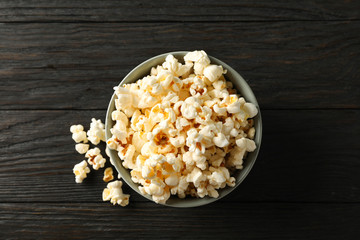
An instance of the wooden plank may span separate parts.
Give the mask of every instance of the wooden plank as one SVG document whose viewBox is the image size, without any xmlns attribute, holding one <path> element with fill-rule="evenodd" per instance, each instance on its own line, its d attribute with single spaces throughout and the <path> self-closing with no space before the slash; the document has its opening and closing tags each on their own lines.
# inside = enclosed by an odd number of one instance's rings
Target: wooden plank
<svg viewBox="0 0 360 240">
<path fill-rule="evenodd" d="M 236 239 L 241 235 L 241 239 L 306 239 L 310 240 L 351 239 L 356 239 L 360 238 L 360 232 L 358 227 L 360 210 L 360 204 L 300 204 L 278 203 L 223 203 L 219 202 L 204 207 L 181 209 L 165 207 L 148 203 L 132 203 L 124 208 L 104 203 L 100 204 L 83 203 L 49 204 L 38 203 L 30 204 L 13 204 L 0 203 L 0 226 L 1 234 L 4 239 L 11 239 L 15 236 L 24 239 L 113 239 L 115 235 L 122 239 L 146 239 L 150 238 L 165 239 Z"/>
<path fill-rule="evenodd" d="M 2 1 L 0 5 L 0 22 L 33 21 L 40 21 L 44 22 L 49 21 L 67 22 L 82 21 L 100 22 L 109 21 L 130 21 L 134 22 L 143 21 L 233 21 L 282 20 L 321 20 L 358 19 L 360 6 L 358 1 L 330 1 L 321 0 L 313 1 L 307 0 L 299 2 L 294 0 L 285 2 L 261 1 L 256 2 L 248 0 L 239 2 L 234 0 L 224 2 L 212 0 L 208 1 L 197 1 L 185 0 L 180 2 L 176 1 L 164 1 L 154 0 L 150 2 L 142 0 L 128 1 L 114 1 L 106 0 L 102 1 L 90 0 L 85 2 L 77 0 L 49 1 L 44 0 L 36 1 L 15 0 L 11 1 Z"/>
<path fill-rule="evenodd" d="M 0 24 L 0 67 L 0 109 L 105 109 L 113 92 L 112 88 L 133 68 L 143 61 L 153 56 L 170 51 L 204 49 L 211 55 L 223 60 L 240 72 L 254 90 L 262 109 L 270 109 L 359 108 L 360 92 L 354 90 L 360 88 L 360 66 L 359 35 L 360 21 L 353 22 L 269 22 L 245 23 L 173 23 L 169 24 L 157 23 L 125 24 L 112 23 L 106 24 Z"/>
<path fill-rule="evenodd" d="M 360 202 L 360 196 L 360 150 L 358 144 L 360 140 L 360 110 L 265 110 L 262 111 L 264 127 L 263 140 L 259 157 L 253 169 L 242 185 L 222 201 L 227 202 L 271 201 L 286 202 Z M 105 111 L 0 111 L 0 183 L 0 202 L 101 202 L 101 193 L 106 184 L 102 181 L 103 171 L 92 172 L 83 184 L 75 184 L 72 171 L 73 165 L 85 159 L 74 150 L 74 144 L 69 131 L 70 125 L 81 123 L 88 129 L 91 117 L 104 119 Z M 132 191 L 126 186 L 123 191 L 131 194 L 131 201 L 148 201 Z"/>
</svg>

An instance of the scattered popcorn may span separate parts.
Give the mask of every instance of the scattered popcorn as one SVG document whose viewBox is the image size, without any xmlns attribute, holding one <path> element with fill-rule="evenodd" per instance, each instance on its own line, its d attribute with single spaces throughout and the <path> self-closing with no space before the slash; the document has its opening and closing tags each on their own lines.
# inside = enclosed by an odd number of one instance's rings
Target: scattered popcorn
<svg viewBox="0 0 360 240">
<path fill-rule="evenodd" d="M 84 159 L 83 161 L 75 165 L 73 169 L 73 173 L 75 174 L 75 179 L 76 183 L 82 183 L 85 178 L 87 177 L 87 173 L 91 172 L 87 165 L 87 163 Z"/>
<path fill-rule="evenodd" d="M 94 171 L 95 170 L 98 170 L 99 168 L 103 168 L 105 164 L 106 160 L 101 154 L 100 151 L 100 149 L 96 147 L 96 148 L 91 149 L 87 151 L 85 157 L 88 158 L 88 163 L 93 166 Z"/>
<path fill-rule="evenodd" d="M 114 179 L 113 173 L 113 169 L 110 167 L 109 167 L 105 169 L 104 174 L 103 180 L 104 182 L 108 182 Z"/>
<path fill-rule="evenodd" d="M 75 148 L 77 152 L 81 154 L 85 154 L 88 150 L 89 148 L 89 144 L 88 144 L 79 143 L 75 145 Z"/>
<path fill-rule="evenodd" d="M 102 195 L 103 201 L 109 201 L 113 204 L 115 205 L 116 204 L 123 206 L 123 207 L 128 205 L 130 196 L 129 194 L 124 194 L 122 190 L 122 181 L 120 181 L 116 180 L 107 184 L 107 188 L 104 189 Z"/>
<path fill-rule="evenodd" d="M 258 109 L 254 104 L 246 102 L 244 98 L 238 95 L 232 84 L 225 79 L 226 70 L 221 66 L 211 64 L 210 59 L 204 51 L 195 51 L 186 54 L 182 63 L 172 55 L 168 55 L 163 64 L 152 68 L 150 74 L 134 83 L 114 87 L 117 98 L 115 102 L 116 110 L 112 112 L 111 119 L 117 123 L 110 129 L 112 136 L 106 141 L 108 148 L 117 151 L 124 167 L 129 169 L 132 181 L 139 184 L 139 191 L 143 194 L 149 194 L 156 203 L 165 203 L 173 194 L 183 199 L 188 195 L 202 198 L 206 196 L 217 198 L 219 189 L 235 186 L 235 178 L 230 176 L 234 169 L 243 169 L 243 160 L 247 153 L 255 150 L 256 146 L 254 141 L 255 131 L 252 118 L 257 115 Z M 90 142 L 102 140 L 100 134 L 88 134 Z M 112 199 L 109 182 L 108 188 L 104 190 L 103 199 Z M 87 154 L 94 159 L 100 153 L 95 150 L 89 150 Z M 93 120 L 94 129 L 102 129 L 101 124 Z M 112 202 L 117 203 L 121 197 L 116 197 Z M 106 174 L 107 168 L 104 173 L 104 182 Z"/>
<path fill-rule="evenodd" d="M 72 137 L 75 142 L 78 143 L 82 142 L 87 143 L 88 141 L 87 137 L 86 136 L 86 132 L 84 130 L 83 126 L 79 124 L 80 125 L 72 125 L 70 128 L 70 132 L 72 133 Z"/>
<path fill-rule="evenodd" d="M 100 141 L 105 141 L 105 127 L 101 120 L 97 120 L 94 118 L 92 118 L 91 121 L 90 128 L 87 132 L 88 139 L 91 143 L 95 145 L 99 144 Z"/>
</svg>

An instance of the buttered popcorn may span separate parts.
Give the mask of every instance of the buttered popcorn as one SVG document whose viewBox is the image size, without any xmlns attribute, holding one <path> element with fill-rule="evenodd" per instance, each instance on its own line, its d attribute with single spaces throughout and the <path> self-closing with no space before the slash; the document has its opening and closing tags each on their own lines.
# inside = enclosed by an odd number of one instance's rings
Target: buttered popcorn
<svg viewBox="0 0 360 240">
<path fill-rule="evenodd" d="M 100 150 L 100 149 L 96 147 L 92 149 L 91 149 L 86 152 L 85 157 L 88 158 L 88 163 L 92 166 L 94 170 L 98 170 L 99 168 L 103 168 L 106 162 L 106 159 L 101 155 Z"/>
<path fill-rule="evenodd" d="M 75 142 L 78 143 L 82 142 L 87 144 L 88 140 L 86 136 L 86 132 L 84 130 L 83 126 L 79 124 L 80 125 L 72 125 L 70 128 L 70 132 L 72 133 L 72 137 Z"/>
<path fill-rule="evenodd" d="M 124 194 L 122 190 L 122 181 L 120 181 L 116 180 L 107 184 L 107 189 L 106 187 L 103 191 L 103 196 L 102 194 L 103 201 L 110 201 L 113 205 L 117 204 L 124 207 L 125 206 L 129 204 L 129 200 L 130 196 L 129 194 Z"/>
<path fill-rule="evenodd" d="M 124 167 L 130 169 L 132 180 L 140 185 L 138 190 L 143 194 L 150 194 L 156 203 L 165 203 L 171 195 L 176 195 L 182 199 L 188 195 L 202 197 L 208 196 L 216 198 L 219 196 L 218 190 L 227 186 L 235 187 L 235 178 L 230 175 L 237 169 L 242 169 L 243 159 L 247 153 L 255 150 L 256 146 L 254 141 L 255 131 L 252 118 L 259 112 L 254 104 L 246 102 L 244 98 L 238 95 L 231 82 L 227 82 L 224 76 L 226 70 L 221 66 L 211 64 L 210 59 L 204 51 L 195 51 L 187 53 L 184 58 L 185 64 L 180 63 L 173 55 L 168 55 L 163 64 L 152 68 L 150 74 L 134 83 L 119 86 L 114 88 L 117 98 L 115 102 L 116 110 L 112 112 L 112 120 L 116 122 L 111 131 L 112 137 L 107 140 L 107 147 L 117 151 Z"/>
<path fill-rule="evenodd" d="M 90 128 L 87 132 L 88 139 L 91 143 L 95 145 L 99 144 L 100 141 L 104 141 L 105 143 L 105 127 L 101 120 L 97 120 L 94 118 L 92 118 L 91 121 Z"/>
<path fill-rule="evenodd" d="M 73 169 L 73 173 L 75 174 L 75 179 L 76 183 L 82 183 L 85 178 L 87 177 L 87 173 L 91 172 L 88 166 L 86 161 L 84 159 L 83 161 L 75 165 Z"/>
</svg>

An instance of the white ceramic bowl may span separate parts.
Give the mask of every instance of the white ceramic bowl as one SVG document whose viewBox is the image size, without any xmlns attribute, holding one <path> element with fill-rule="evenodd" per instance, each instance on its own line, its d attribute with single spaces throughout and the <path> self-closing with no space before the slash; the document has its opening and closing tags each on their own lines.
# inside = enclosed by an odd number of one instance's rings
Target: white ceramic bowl
<svg viewBox="0 0 360 240">
<path fill-rule="evenodd" d="M 194 198 L 189 196 L 184 199 L 181 199 L 176 196 L 171 196 L 164 205 L 174 207 L 194 207 L 204 205 L 218 200 L 224 197 L 238 187 L 248 174 L 253 166 L 258 155 L 260 149 L 262 134 L 262 124 L 261 115 L 257 100 L 251 89 L 244 79 L 232 68 L 225 63 L 213 57 L 209 56 L 212 64 L 222 65 L 227 71 L 225 78 L 233 83 L 234 87 L 247 101 L 256 105 L 259 111 L 257 115 L 254 119 L 254 125 L 256 132 L 254 141 L 255 141 L 257 147 L 255 151 L 248 154 L 244 162 L 244 168 L 235 172 L 233 176 L 236 180 L 236 184 L 235 187 L 226 187 L 219 190 L 219 197 L 217 198 L 206 197 L 202 198 Z M 145 61 L 133 69 L 120 83 L 120 85 L 136 82 L 139 79 L 149 74 L 152 67 L 155 66 L 160 65 L 164 62 L 167 55 L 171 54 L 181 62 L 188 51 L 181 51 L 177 52 L 172 52 L 159 55 Z M 115 150 L 110 150 L 110 160 L 125 182 L 135 191 L 146 198 L 152 201 L 151 195 L 142 195 L 138 189 L 138 185 L 131 180 L 130 171 L 122 166 L 121 161 Z M 111 137 L 110 129 L 113 127 L 114 123 L 111 118 L 111 114 L 115 109 L 115 105 L 114 101 L 117 95 L 113 94 L 108 107 L 105 121 L 106 139 Z"/>
</svg>

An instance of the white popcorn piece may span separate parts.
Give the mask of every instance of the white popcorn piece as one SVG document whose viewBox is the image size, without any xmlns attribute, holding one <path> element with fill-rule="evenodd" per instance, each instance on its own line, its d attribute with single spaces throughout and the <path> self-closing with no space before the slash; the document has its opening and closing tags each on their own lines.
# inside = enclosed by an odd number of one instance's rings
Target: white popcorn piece
<svg viewBox="0 0 360 240">
<path fill-rule="evenodd" d="M 100 141 L 105 141 L 105 127 L 101 120 L 97 120 L 94 118 L 92 118 L 91 121 L 90 128 L 87 132 L 88 139 L 91 143 L 95 145 L 99 144 Z"/>
<path fill-rule="evenodd" d="M 245 103 L 243 107 L 244 111 L 249 115 L 249 118 L 252 118 L 257 115 L 258 111 L 255 105 L 251 103 Z"/>
<path fill-rule="evenodd" d="M 215 113 L 216 112 L 219 116 L 223 116 L 226 115 L 227 110 L 226 107 L 219 107 L 218 103 L 217 105 L 216 103 L 213 107 Z"/>
<path fill-rule="evenodd" d="M 172 138 L 169 138 L 170 143 L 177 148 L 179 148 L 185 145 L 185 141 L 186 139 L 184 134 L 180 135 L 176 137 Z"/>
<path fill-rule="evenodd" d="M 87 144 L 88 140 L 86 136 L 86 132 L 84 130 L 83 126 L 79 124 L 80 125 L 72 125 L 70 128 L 70 132 L 72 133 L 72 137 L 75 142 L 78 143 L 82 142 Z"/>
<path fill-rule="evenodd" d="M 113 173 L 113 169 L 110 167 L 109 167 L 104 170 L 104 174 L 103 181 L 106 182 L 112 181 L 114 178 Z"/>
<path fill-rule="evenodd" d="M 179 179 L 178 174 L 173 173 L 171 174 L 167 177 L 165 178 L 165 182 L 168 186 L 173 187 L 178 185 L 179 181 Z"/>
<path fill-rule="evenodd" d="M 179 178 L 179 182 L 177 186 L 172 188 L 171 189 L 171 194 L 175 195 L 177 194 L 179 198 L 185 198 L 186 195 L 185 192 L 188 187 L 189 184 L 186 179 L 188 177 L 184 176 L 182 176 Z"/>
<path fill-rule="evenodd" d="M 107 188 L 104 189 L 102 195 L 103 201 L 110 201 L 113 205 L 117 204 L 123 207 L 128 205 L 130 196 L 129 194 L 124 194 L 122 188 L 123 183 L 120 181 L 116 180 L 107 184 Z"/>
<path fill-rule="evenodd" d="M 204 81 L 199 77 L 195 77 L 193 81 L 193 83 L 190 87 L 190 94 L 193 96 L 197 96 L 206 95 L 207 91 L 206 85 Z"/>
<path fill-rule="evenodd" d="M 172 72 L 173 74 L 177 76 L 181 76 L 186 74 L 189 73 L 190 70 L 193 65 L 192 63 L 187 63 L 184 65 L 178 62 L 178 60 L 171 54 L 166 57 L 165 61 L 162 66 L 163 68 L 168 70 Z"/>
<path fill-rule="evenodd" d="M 221 80 L 217 80 L 219 81 L 213 81 L 212 85 L 215 89 L 220 91 L 221 90 L 226 88 L 227 86 L 225 82 Z"/>
<path fill-rule="evenodd" d="M 89 147 L 89 144 L 88 144 L 79 143 L 75 145 L 75 147 L 76 151 L 80 154 L 84 154 L 88 151 Z"/>
<path fill-rule="evenodd" d="M 73 169 L 73 173 L 75 174 L 75 179 L 76 183 L 82 183 L 85 178 L 87 177 L 87 173 L 91 172 L 87 165 L 87 163 L 84 159 L 83 161 L 75 165 Z"/>
<path fill-rule="evenodd" d="M 206 180 L 206 177 L 199 168 L 195 167 L 191 173 L 187 175 L 186 181 L 190 183 L 191 182 L 193 183 L 195 187 L 201 186 L 200 185 L 201 182 Z"/>
<path fill-rule="evenodd" d="M 212 185 L 208 185 L 207 188 L 208 197 L 209 196 L 214 198 L 218 198 L 219 196 L 219 194 Z"/>
<path fill-rule="evenodd" d="M 195 74 L 201 75 L 203 72 L 204 68 L 210 64 L 210 60 L 207 55 L 206 52 L 201 50 L 202 51 L 195 51 L 187 53 L 184 57 L 185 62 L 194 62 L 194 70 Z"/>
<path fill-rule="evenodd" d="M 243 168 L 242 163 L 243 165 L 243 158 L 246 152 L 253 152 L 256 148 L 255 142 L 252 140 L 245 138 L 241 138 L 235 141 L 237 146 L 236 146 L 231 150 L 229 159 L 228 160 L 227 165 L 231 167 L 235 167 L 237 169 L 241 169 Z"/>
<path fill-rule="evenodd" d="M 205 147 L 203 143 L 202 142 L 203 137 L 195 128 L 191 128 L 191 129 L 187 131 L 186 145 L 189 147 L 189 151 L 192 152 L 194 152 L 199 155 L 200 154 L 204 154 L 205 152 Z"/>
<path fill-rule="evenodd" d="M 253 139 L 254 139 L 255 135 L 255 128 L 253 127 L 249 129 L 247 134 L 248 136 L 248 138 Z"/>
<path fill-rule="evenodd" d="M 91 149 L 87 151 L 85 157 L 88 158 L 88 163 L 93 166 L 93 168 L 94 170 L 98 170 L 99 168 L 103 168 L 106 162 L 106 161 L 105 157 L 104 159 L 100 152 L 100 149 L 96 147 L 96 148 Z"/>
<path fill-rule="evenodd" d="M 190 120 L 196 118 L 197 114 L 197 111 L 195 107 L 189 104 L 184 102 L 181 106 L 180 111 L 181 109 L 181 113 L 185 118 Z"/>
<path fill-rule="evenodd" d="M 207 167 L 206 157 L 202 155 L 194 153 L 195 152 L 187 152 L 183 154 L 183 161 L 188 165 L 195 165 L 202 170 L 205 170 Z"/>
<path fill-rule="evenodd" d="M 220 77 L 223 73 L 224 72 L 222 66 L 214 65 L 208 65 L 204 70 L 204 75 L 210 82 L 214 82 L 220 78 Z"/>
<path fill-rule="evenodd" d="M 163 194 L 159 195 L 152 195 L 152 198 L 154 202 L 162 204 L 165 204 L 166 202 L 170 197 L 170 191 L 166 190 L 168 191 L 164 191 Z"/>
<path fill-rule="evenodd" d="M 122 111 L 116 110 L 112 112 L 111 117 L 112 115 L 112 120 L 115 121 L 119 121 L 126 127 L 128 126 L 129 122 L 129 121 L 127 117 Z"/>
<path fill-rule="evenodd" d="M 236 139 L 236 144 L 239 148 L 244 149 L 246 150 L 244 151 L 252 152 L 256 149 L 256 145 L 254 141 L 250 139 L 245 138 L 241 138 L 237 140 Z"/>
<path fill-rule="evenodd" d="M 229 145 L 229 141 L 228 140 L 223 133 L 218 133 L 213 139 L 214 144 L 218 147 L 223 148 Z"/>
<path fill-rule="evenodd" d="M 134 145 L 129 144 L 129 145 L 122 150 L 118 152 L 118 156 L 119 156 L 121 160 L 123 160 L 122 164 L 125 168 L 132 169 L 135 167 L 134 156 L 135 158 L 135 153 L 136 149 Z"/>
</svg>

